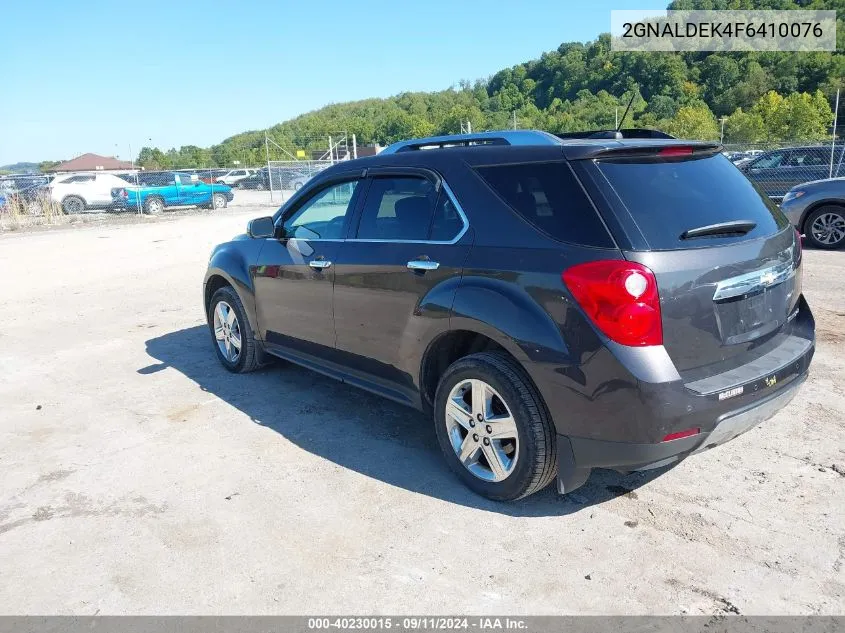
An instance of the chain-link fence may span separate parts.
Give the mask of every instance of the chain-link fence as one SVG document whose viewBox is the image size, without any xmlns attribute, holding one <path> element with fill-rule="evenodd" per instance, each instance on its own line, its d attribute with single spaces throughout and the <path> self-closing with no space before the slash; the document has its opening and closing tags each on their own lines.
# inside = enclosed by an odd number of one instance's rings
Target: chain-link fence
<svg viewBox="0 0 845 633">
<path fill-rule="evenodd" d="M 272 202 L 283 202 L 307 183 L 312 177 L 333 164 L 334 160 L 312 160 L 308 161 L 270 161 L 265 169 L 260 170 L 265 187 L 270 190 Z"/>
</svg>

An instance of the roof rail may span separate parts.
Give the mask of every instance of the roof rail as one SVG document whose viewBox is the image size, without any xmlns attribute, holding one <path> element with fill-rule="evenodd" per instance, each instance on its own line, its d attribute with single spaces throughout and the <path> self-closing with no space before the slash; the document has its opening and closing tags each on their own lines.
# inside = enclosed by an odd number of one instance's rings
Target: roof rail
<svg viewBox="0 0 845 633">
<path fill-rule="evenodd" d="M 596 130 L 559 133 L 556 136 L 562 139 L 648 139 L 674 139 L 675 137 L 662 131 L 643 128 L 629 128 L 618 130 Z"/>
<path fill-rule="evenodd" d="M 383 150 L 379 154 L 392 154 L 401 152 L 453 147 L 464 147 L 472 145 L 558 145 L 562 142 L 555 136 L 546 132 L 537 130 L 504 130 L 500 131 L 484 132 L 472 134 L 447 135 L 407 140 L 392 144 Z"/>
</svg>

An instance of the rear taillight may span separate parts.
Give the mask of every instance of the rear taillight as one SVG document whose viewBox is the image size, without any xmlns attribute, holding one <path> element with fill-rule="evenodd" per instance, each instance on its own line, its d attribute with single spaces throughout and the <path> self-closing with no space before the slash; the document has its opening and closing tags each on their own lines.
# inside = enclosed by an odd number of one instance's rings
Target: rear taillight
<svg viewBox="0 0 845 633">
<path fill-rule="evenodd" d="M 643 265 L 623 260 L 601 260 L 575 265 L 562 273 L 563 280 L 575 299 L 587 315 L 600 330 L 613 341 L 628 346 L 662 345 L 662 323 L 657 283 L 653 272 Z"/>
</svg>

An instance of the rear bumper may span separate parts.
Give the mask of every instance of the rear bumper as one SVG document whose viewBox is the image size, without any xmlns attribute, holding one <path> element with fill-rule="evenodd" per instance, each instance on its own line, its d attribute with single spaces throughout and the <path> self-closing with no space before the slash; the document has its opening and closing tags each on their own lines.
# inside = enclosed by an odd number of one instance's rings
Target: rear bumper
<svg viewBox="0 0 845 633">
<path fill-rule="evenodd" d="M 735 438 L 768 419 L 788 404 L 795 396 L 808 374 L 806 369 L 784 387 L 767 396 L 739 409 L 720 415 L 711 429 L 691 437 L 666 442 L 645 444 L 607 441 L 558 435 L 559 472 L 558 477 L 558 491 L 563 494 L 571 491 L 586 482 L 592 468 L 607 468 L 626 471 L 654 469 L 675 463 L 692 454 L 713 448 Z"/>
</svg>

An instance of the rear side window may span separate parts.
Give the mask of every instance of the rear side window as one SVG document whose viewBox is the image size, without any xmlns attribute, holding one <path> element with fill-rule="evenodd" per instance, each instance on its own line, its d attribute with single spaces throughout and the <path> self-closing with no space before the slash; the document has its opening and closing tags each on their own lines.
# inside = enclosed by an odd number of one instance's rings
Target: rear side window
<svg viewBox="0 0 845 633">
<path fill-rule="evenodd" d="M 593 247 L 612 247 L 613 243 L 604 225 L 566 162 L 556 161 L 541 163 L 526 163 L 476 167 L 476 171 L 495 192 L 514 210 L 527 221 L 544 233 L 557 240 Z"/>
<path fill-rule="evenodd" d="M 633 159 L 599 160 L 594 163 L 627 209 L 651 248 L 657 250 L 680 249 L 722 245 L 772 235 L 788 224 L 786 218 L 766 196 L 758 192 L 748 179 L 720 153 L 708 157 L 691 159 L 639 160 Z M 744 235 L 709 237 L 682 240 L 681 235 L 691 229 L 727 222 L 740 220 L 754 222 L 756 227 Z"/>
</svg>

